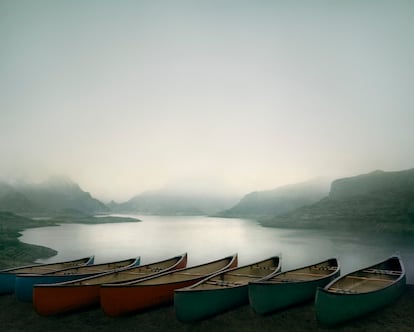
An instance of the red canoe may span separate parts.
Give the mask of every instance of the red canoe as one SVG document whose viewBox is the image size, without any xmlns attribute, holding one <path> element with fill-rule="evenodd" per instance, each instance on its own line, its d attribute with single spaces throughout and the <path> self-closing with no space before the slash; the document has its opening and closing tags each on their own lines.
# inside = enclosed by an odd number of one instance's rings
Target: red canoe
<svg viewBox="0 0 414 332">
<path fill-rule="evenodd" d="M 33 286 L 33 304 L 34 308 L 38 314 L 45 316 L 66 312 L 99 305 L 100 287 L 103 283 L 122 283 L 160 274 L 161 273 L 173 270 L 185 268 L 187 263 L 187 253 L 165 260 L 145 265 L 133 267 L 117 271 L 104 273 L 99 275 L 71 281 L 52 284 L 41 284 Z"/>
<path fill-rule="evenodd" d="M 101 306 L 104 312 L 110 316 L 117 316 L 164 304 L 169 304 L 173 302 L 174 294 L 174 290 L 192 285 L 210 275 L 237 266 L 237 254 L 215 261 L 189 268 L 182 269 L 143 279 L 138 281 L 119 284 L 104 284 L 100 289 L 100 294 Z"/>
</svg>

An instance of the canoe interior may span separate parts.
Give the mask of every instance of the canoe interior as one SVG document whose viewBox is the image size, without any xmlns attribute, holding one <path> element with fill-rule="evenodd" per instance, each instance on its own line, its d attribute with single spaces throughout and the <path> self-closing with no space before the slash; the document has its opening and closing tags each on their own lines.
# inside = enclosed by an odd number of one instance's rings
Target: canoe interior
<svg viewBox="0 0 414 332">
<path fill-rule="evenodd" d="M 125 270 L 119 271 L 114 272 L 95 277 L 87 278 L 77 281 L 73 281 L 69 284 L 76 286 L 83 285 L 95 285 L 99 284 L 125 282 L 145 277 L 153 274 L 158 273 L 164 270 L 172 267 L 182 260 L 184 256 L 178 256 L 173 258 L 166 260 L 150 264 L 129 268 Z"/>
<path fill-rule="evenodd" d="M 400 263 L 399 258 L 393 257 L 386 261 L 374 266 L 343 276 L 327 286 L 327 290 L 331 292 L 351 294 L 356 293 L 363 293 L 375 291 L 381 289 L 390 285 L 403 276 L 404 271 Z"/>
<path fill-rule="evenodd" d="M 277 272 L 280 267 L 278 256 L 264 261 L 234 269 L 221 273 L 200 282 L 199 283 L 188 288 L 188 290 L 207 290 L 227 288 L 246 285 L 250 282 L 262 279 L 270 274 Z"/>
<path fill-rule="evenodd" d="M 153 285 L 173 283 L 196 279 L 196 280 L 216 272 L 223 269 L 231 267 L 229 265 L 233 264 L 237 258 L 236 254 L 235 256 L 226 257 L 224 259 L 201 265 L 189 268 L 183 269 L 173 272 L 167 273 L 157 277 L 143 280 L 136 283 L 143 286 L 146 285 Z M 128 285 L 135 285 L 135 283 L 131 283 Z"/>
<path fill-rule="evenodd" d="M 76 260 L 64 262 L 45 264 L 41 264 L 21 267 L 4 270 L 4 272 L 12 273 L 17 274 L 23 274 L 27 273 L 34 274 L 44 274 L 52 272 L 59 270 L 66 269 L 93 263 L 93 257 L 88 257 Z"/>
<path fill-rule="evenodd" d="M 276 283 L 295 282 L 311 281 L 321 279 L 326 277 L 337 272 L 339 268 L 338 263 L 336 259 L 330 259 L 323 262 L 313 265 L 293 270 L 280 273 L 266 280 L 266 282 Z"/>
<path fill-rule="evenodd" d="M 106 272 L 112 270 L 123 268 L 131 265 L 137 262 L 138 258 L 132 258 L 130 259 L 107 263 L 91 265 L 80 266 L 56 271 L 44 274 L 47 275 L 55 275 L 57 276 L 66 275 L 91 274 L 92 273 L 96 274 Z"/>
</svg>

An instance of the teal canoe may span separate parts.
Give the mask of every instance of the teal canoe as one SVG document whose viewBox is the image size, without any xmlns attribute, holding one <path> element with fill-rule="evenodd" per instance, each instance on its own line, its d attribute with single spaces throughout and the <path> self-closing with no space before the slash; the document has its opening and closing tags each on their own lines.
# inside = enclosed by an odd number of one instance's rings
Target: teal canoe
<svg viewBox="0 0 414 332">
<path fill-rule="evenodd" d="M 204 279 L 194 285 L 174 291 L 174 303 L 176 315 L 179 320 L 183 322 L 190 322 L 206 318 L 228 310 L 248 303 L 248 282 L 255 280 L 259 280 L 267 276 L 272 275 L 280 271 L 281 266 L 279 257 L 275 256 L 268 259 L 238 268 L 233 268 Z"/>
<path fill-rule="evenodd" d="M 32 302 L 33 286 L 41 284 L 51 284 L 76 280 L 78 279 L 96 275 L 111 271 L 119 271 L 129 267 L 138 266 L 140 263 L 140 257 L 112 262 L 68 268 L 44 274 L 17 274 L 15 282 L 15 292 L 17 300 L 24 302 Z"/>
<path fill-rule="evenodd" d="M 406 284 L 406 277 L 403 262 L 399 256 L 392 256 L 386 260 L 377 264 L 354 272 L 338 278 L 334 280 L 323 288 L 318 288 L 315 301 L 315 309 L 317 318 L 320 323 L 324 325 L 331 326 L 343 323 L 352 320 L 388 305 L 395 301 L 404 291 Z"/>
<path fill-rule="evenodd" d="M 0 271 L 0 295 L 5 294 L 10 294 L 14 293 L 15 289 L 15 280 L 17 274 L 43 274 L 59 270 L 76 267 L 77 266 L 91 265 L 94 261 L 94 256 L 68 261 L 54 263 L 42 264 L 38 264 L 23 266 L 12 268 L 7 269 Z"/>
<path fill-rule="evenodd" d="M 321 262 L 297 269 L 282 272 L 270 277 L 258 281 L 250 282 L 248 287 L 249 295 L 249 302 L 254 311 L 260 314 L 264 314 L 285 308 L 314 299 L 317 287 L 323 287 L 340 275 L 340 268 L 337 259 L 333 258 Z"/>
</svg>

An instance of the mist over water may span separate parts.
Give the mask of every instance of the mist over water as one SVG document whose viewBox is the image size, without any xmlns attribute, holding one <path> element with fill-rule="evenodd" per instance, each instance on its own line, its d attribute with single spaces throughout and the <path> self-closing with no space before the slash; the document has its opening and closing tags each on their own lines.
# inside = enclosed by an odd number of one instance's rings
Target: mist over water
<svg viewBox="0 0 414 332">
<path fill-rule="evenodd" d="M 60 226 L 29 229 L 23 231 L 20 240 L 27 243 L 41 245 L 57 250 L 58 254 L 52 258 L 40 260 L 38 262 L 55 262 L 94 254 L 96 263 L 104 262 L 132 257 L 141 256 L 141 264 L 163 259 L 186 252 L 188 253 L 188 266 L 197 265 L 235 253 L 239 254 L 239 266 L 281 254 L 283 270 L 311 264 L 332 257 L 337 257 L 340 262 L 342 274 L 376 263 L 395 253 L 400 253 L 406 266 L 409 284 L 414 282 L 414 249 L 411 238 L 380 233 L 357 236 L 346 232 L 265 228 L 253 221 L 241 219 L 232 219 L 212 218 L 201 216 L 178 217 L 164 216 L 146 216 L 128 215 L 142 220 L 144 222 L 88 225 L 80 224 L 64 224 Z"/>
</svg>

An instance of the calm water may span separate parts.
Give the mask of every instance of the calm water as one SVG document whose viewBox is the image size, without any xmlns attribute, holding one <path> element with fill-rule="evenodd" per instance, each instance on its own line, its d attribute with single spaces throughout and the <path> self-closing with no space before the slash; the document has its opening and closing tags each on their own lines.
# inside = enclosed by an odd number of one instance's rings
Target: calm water
<svg viewBox="0 0 414 332">
<path fill-rule="evenodd" d="M 184 252 L 188 252 L 189 266 L 199 264 L 238 252 L 240 266 L 275 255 L 281 255 L 283 270 L 310 264 L 331 257 L 337 257 L 340 261 L 342 274 L 375 263 L 397 252 L 401 254 L 406 266 L 409 282 L 414 284 L 414 237 L 402 237 L 379 234 L 368 236 L 357 236 L 347 233 L 322 232 L 318 231 L 265 228 L 251 220 L 213 218 L 198 216 L 184 217 L 127 215 L 143 220 L 143 222 L 88 225 L 82 224 L 64 224 L 60 226 L 29 229 L 23 232 L 20 240 L 27 243 L 40 245 L 52 248 L 58 251 L 58 255 L 48 259 L 38 260 L 42 262 L 51 262 L 76 258 L 82 256 L 95 255 L 95 262 L 98 263 L 131 257 L 140 256 L 142 264 L 170 257 Z"/>
</svg>

